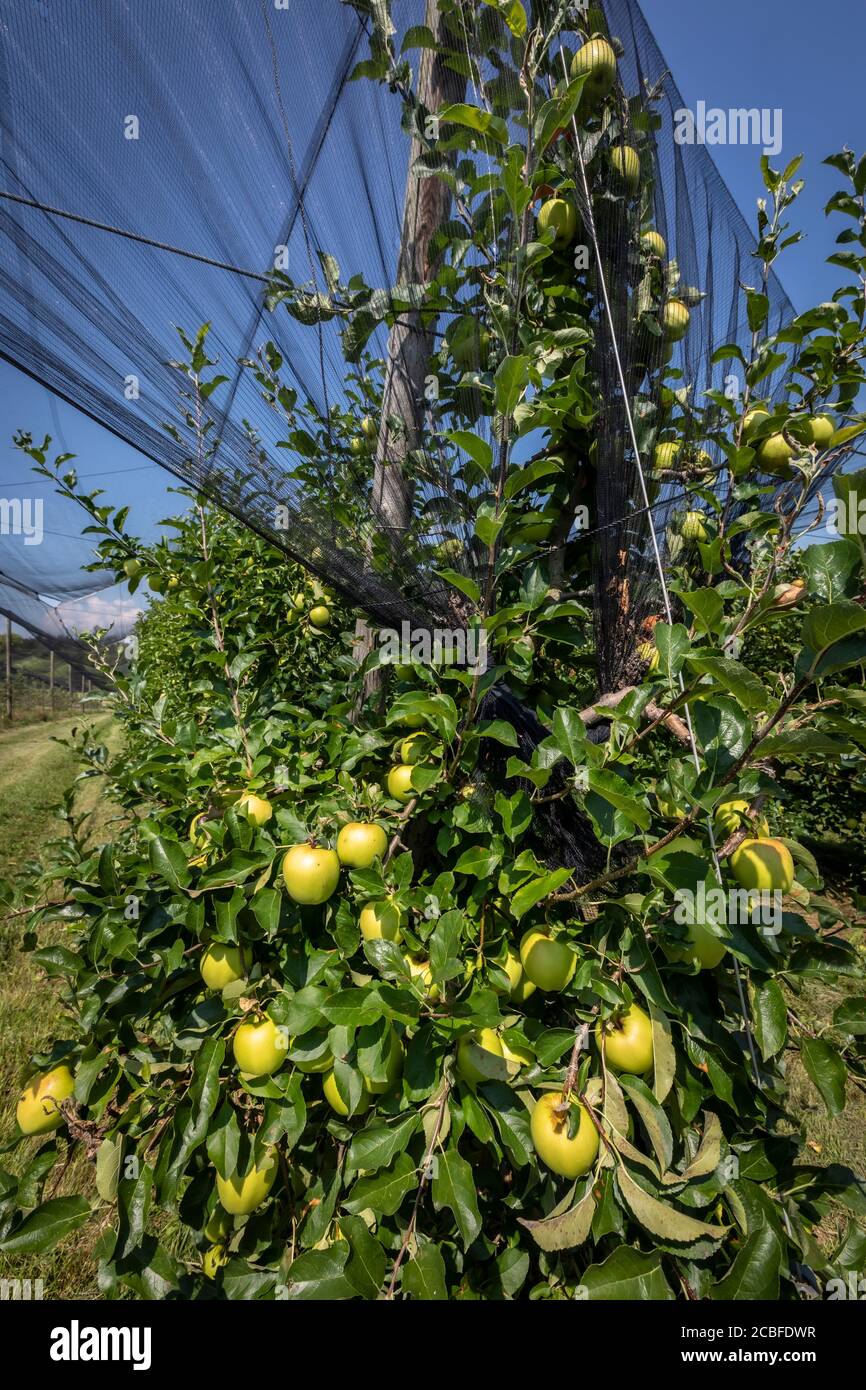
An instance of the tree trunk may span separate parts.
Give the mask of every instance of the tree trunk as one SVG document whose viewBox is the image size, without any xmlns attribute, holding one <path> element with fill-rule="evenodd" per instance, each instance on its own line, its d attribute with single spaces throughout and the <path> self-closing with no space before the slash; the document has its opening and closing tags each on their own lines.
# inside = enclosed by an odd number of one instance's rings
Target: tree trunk
<svg viewBox="0 0 866 1390">
<path fill-rule="evenodd" d="M 433 346 L 433 325 L 424 325 L 418 312 L 408 312 L 391 330 L 373 482 L 373 506 L 377 521 L 396 551 L 412 516 L 412 489 L 405 477 L 404 466 L 408 453 L 417 448 L 423 435 L 425 377 Z M 413 164 L 426 152 L 423 142 L 413 136 L 410 151 L 396 284 L 427 284 L 437 268 L 432 243 L 436 233 L 449 216 L 452 193 L 445 182 L 437 178 L 416 178 L 412 173 Z M 433 114 L 444 104 L 460 101 L 465 93 L 466 77 L 449 69 L 438 51 L 426 48 L 421 55 L 417 92 L 418 101 Z M 427 0 L 424 23 L 432 30 L 438 44 L 447 47 L 447 30 L 436 0 Z M 355 654 L 359 664 L 372 649 L 374 633 L 363 619 L 356 626 Z M 362 703 L 381 685 L 381 671 L 374 671 L 365 679 Z"/>
<path fill-rule="evenodd" d="M 12 629 L 11 619 L 7 616 L 6 623 L 5 669 L 5 709 L 6 719 L 11 722 L 13 711 L 12 684 Z"/>
</svg>

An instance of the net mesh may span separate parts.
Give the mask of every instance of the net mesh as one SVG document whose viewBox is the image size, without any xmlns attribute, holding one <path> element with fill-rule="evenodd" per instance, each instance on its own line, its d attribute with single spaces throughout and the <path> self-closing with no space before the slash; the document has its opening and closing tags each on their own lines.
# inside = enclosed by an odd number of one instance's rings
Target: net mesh
<svg viewBox="0 0 866 1390">
<path fill-rule="evenodd" d="M 445 360 L 465 317 L 490 322 L 481 293 L 461 310 L 420 315 L 417 285 L 438 268 L 439 242 L 425 240 L 426 264 L 405 260 L 407 213 L 488 224 L 494 264 L 506 263 L 520 230 L 493 189 L 471 200 L 407 200 L 407 166 L 422 150 L 400 81 L 369 81 L 358 68 L 378 52 L 375 20 L 387 7 L 336 0 L 214 0 L 206 6 L 102 1 L 73 9 L 25 0 L 0 0 L 1 190 L 18 201 L 0 199 L 0 354 L 153 460 L 202 491 L 338 589 L 380 624 L 453 625 L 469 620 L 471 606 L 436 573 L 444 566 L 483 578 L 484 549 L 475 536 L 481 489 L 449 432 L 467 424 L 498 451 L 482 361 L 469 361 L 459 390 L 431 399 L 419 389 Z M 635 0 L 608 0 L 593 9 L 593 27 L 608 33 L 620 52 L 614 119 L 584 124 L 588 203 L 574 141 L 560 140 L 550 154 L 551 178 L 573 182 L 585 238 L 594 220 L 616 331 L 610 331 L 594 266 L 582 278 L 600 415 L 591 432 L 564 436 L 586 481 L 591 535 L 557 537 L 526 560 L 582 556 L 594 601 L 600 691 L 614 689 L 628 676 L 636 639 L 661 606 L 648 522 L 653 516 L 664 560 L 677 548 L 671 517 L 686 504 L 683 477 L 650 479 L 649 512 L 642 497 L 625 404 L 634 411 L 641 455 L 650 461 L 659 439 L 663 360 L 639 313 L 652 276 L 639 244 L 643 230 L 657 229 L 680 275 L 666 293 L 690 298 L 688 329 L 674 347 L 665 382 L 697 402 L 710 386 L 721 389 L 732 364 L 711 360 L 720 342 L 750 346 L 740 281 L 754 278 L 753 238 L 704 146 L 676 144 L 672 125 L 683 100 Z M 500 112 L 514 140 L 525 139 L 514 117 L 523 99 L 509 34 L 490 6 L 464 4 L 439 94 Z M 214 446 L 203 453 L 194 428 L 184 422 L 177 324 L 193 331 L 206 319 L 212 324 L 206 348 L 224 382 L 208 401 Z M 50 543 L 38 562 L 4 545 L 3 571 L 17 594 L 82 593 L 80 560 Z M 398 56 L 403 37 L 431 16 L 422 0 L 396 0 L 391 7 Z M 382 391 L 403 427 L 365 449 L 360 422 L 382 416 Z M 771 331 L 794 314 L 777 279 L 768 282 Z M 569 63 L 582 38 L 567 28 L 553 44 L 548 90 L 557 78 L 560 45 Z M 460 168 L 482 174 L 492 166 L 482 143 L 454 153 Z M 551 448 L 553 432 L 538 431 L 512 445 L 517 460 Z M 641 193 L 631 197 L 615 162 L 639 152 Z M 703 445 L 687 408 L 676 420 L 684 454 Z M 371 290 L 347 321 L 339 306 L 363 281 Z M 723 498 L 729 481 L 712 450 L 712 489 Z M 545 19 L 560 7 L 536 4 L 532 18 Z"/>
</svg>

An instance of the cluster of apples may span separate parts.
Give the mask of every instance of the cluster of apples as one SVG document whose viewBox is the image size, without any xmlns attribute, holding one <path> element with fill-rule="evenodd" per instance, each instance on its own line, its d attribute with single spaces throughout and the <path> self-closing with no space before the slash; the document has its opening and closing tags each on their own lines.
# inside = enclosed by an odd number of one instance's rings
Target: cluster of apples
<svg viewBox="0 0 866 1390">
<path fill-rule="evenodd" d="M 314 600 L 311 604 L 307 595 L 300 591 L 292 597 L 292 605 L 287 614 L 290 624 L 297 621 L 298 617 L 306 611 L 306 617 L 311 626 L 319 630 L 328 627 L 331 621 L 331 611 L 327 603 Z M 318 598 L 324 597 L 320 594 Z"/>
<path fill-rule="evenodd" d="M 357 456 L 367 452 L 371 443 L 378 437 L 378 428 L 372 417 L 364 416 L 360 423 L 360 434 L 353 437 L 350 441 L 349 448 L 351 453 Z"/>
<path fill-rule="evenodd" d="M 769 411 L 762 406 L 756 406 L 747 411 L 742 422 L 742 436 L 744 443 L 755 449 L 757 466 L 764 472 L 783 479 L 791 477 L 790 464 L 797 450 L 786 439 L 784 431 L 766 433 L 761 431 L 762 424 L 771 417 Z M 809 444 L 822 452 L 828 448 L 836 431 L 836 421 L 826 413 L 805 417 Z"/>
</svg>

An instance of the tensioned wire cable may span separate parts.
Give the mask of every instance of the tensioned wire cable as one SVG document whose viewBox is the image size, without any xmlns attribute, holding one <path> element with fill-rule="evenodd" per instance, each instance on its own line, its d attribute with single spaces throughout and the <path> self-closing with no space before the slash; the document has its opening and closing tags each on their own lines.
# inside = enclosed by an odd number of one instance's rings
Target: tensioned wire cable
<svg viewBox="0 0 866 1390">
<path fill-rule="evenodd" d="M 572 114 L 571 120 L 587 211 L 587 219 L 596 259 L 596 270 L 611 338 L 611 344 L 622 394 L 628 430 L 641 490 L 668 625 L 673 627 L 673 613 L 640 453 L 627 382 L 620 353 L 615 321 L 610 302 L 596 226 L 580 133 L 577 125 L 576 116 Z M 735 953 L 732 957 L 743 1020 L 757 1088 L 763 1088 L 739 964 Z M 719 887 L 723 886 L 723 876 L 714 833 L 711 813 L 706 812 L 706 823 L 714 871 Z M 701 763 L 689 707 L 687 703 L 683 705 L 691 750 L 696 772 L 700 776 Z M 566 84 L 569 76 L 564 50 L 560 47 L 560 56 Z M 685 694 L 685 684 L 682 672 L 678 672 L 677 679 L 681 694 Z"/>
</svg>

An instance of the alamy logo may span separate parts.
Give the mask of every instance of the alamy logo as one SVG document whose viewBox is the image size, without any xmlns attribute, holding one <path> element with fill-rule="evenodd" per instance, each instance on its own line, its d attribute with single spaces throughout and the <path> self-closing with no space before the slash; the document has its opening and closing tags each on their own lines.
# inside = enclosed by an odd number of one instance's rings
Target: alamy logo
<svg viewBox="0 0 866 1390">
<path fill-rule="evenodd" d="M 80 1326 L 78 1320 L 73 1319 L 68 1327 L 57 1326 L 51 1331 L 50 1357 L 55 1362 L 90 1361 L 132 1362 L 134 1371 L 147 1370 L 151 1367 L 151 1344 L 152 1332 L 149 1327 L 108 1327 Z"/>
<path fill-rule="evenodd" d="M 680 888 L 675 891 L 674 920 L 681 925 L 710 922 L 759 926 L 764 936 L 778 935 L 782 928 L 783 918 L 782 894 L 777 891 L 762 891 L 716 887 L 708 888 L 702 881 L 695 891 Z"/>
<path fill-rule="evenodd" d="M 37 545 L 43 542 L 43 500 L 39 498 L 0 498 L 0 535 L 23 535 L 25 545 Z"/>
<path fill-rule="evenodd" d="M 403 621 L 400 630 L 385 628 L 378 633 L 382 664 L 448 664 L 466 667 L 474 674 L 483 674 L 487 667 L 487 635 L 484 629 L 440 629 L 412 628 L 408 621 Z"/>
<path fill-rule="evenodd" d="M 707 108 L 706 102 L 700 100 L 694 112 L 688 108 L 679 108 L 674 115 L 675 124 L 674 135 L 676 143 L 683 145 L 760 145 L 766 156 L 777 156 L 782 150 L 782 136 L 783 114 L 781 108 L 738 108 L 726 110 L 719 108 Z"/>
<path fill-rule="evenodd" d="M 34 1280 L 26 1279 L 0 1279 L 0 1301 L 25 1301 L 42 1300 L 44 1296 L 44 1281 L 40 1278 Z"/>
<path fill-rule="evenodd" d="M 866 536 L 866 497 L 861 499 L 856 493 L 850 492 L 843 498 L 834 497 L 829 501 L 826 526 L 828 533 L 839 536 Z"/>
</svg>

